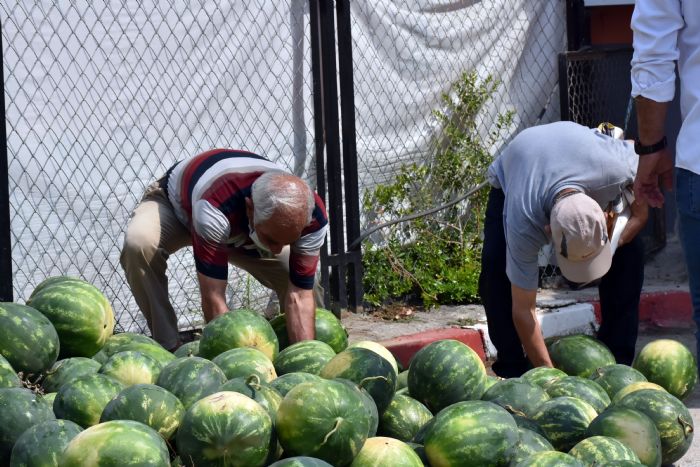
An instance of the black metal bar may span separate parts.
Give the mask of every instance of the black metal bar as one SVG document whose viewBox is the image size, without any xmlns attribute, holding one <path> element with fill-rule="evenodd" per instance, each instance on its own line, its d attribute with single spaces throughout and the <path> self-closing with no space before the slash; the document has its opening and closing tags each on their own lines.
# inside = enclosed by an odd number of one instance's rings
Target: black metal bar
<svg viewBox="0 0 700 467">
<path fill-rule="evenodd" d="M 0 301 L 5 301 L 9 302 L 13 301 L 12 251 L 11 250 L 11 236 L 9 192 L 9 165 L 7 145 L 5 101 L 4 76 L 3 42 L 2 39 L 2 21 L 0 17 L 0 227 L 0 262 Z"/>
<path fill-rule="evenodd" d="M 590 35 L 587 21 L 587 17 L 583 0 L 567 0 L 566 5 L 567 42 L 567 50 L 572 51 L 578 50 L 583 47 L 590 44 Z"/>
<path fill-rule="evenodd" d="M 560 117 L 562 121 L 570 120 L 569 96 L 568 79 L 568 64 L 567 53 L 560 53 L 558 57 L 559 61 L 558 65 L 559 71 L 559 82 L 560 104 Z"/>
<path fill-rule="evenodd" d="M 355 117 L 353 67 L 351 20 L 351 13 L 350 0 L 336 0 L 336 6 L 337 20 L 339 81 L 341 108 L 341 113 L 343 169 L 345 197 L 345 213 L 347 240 L 348 244 L 360 237 L 360 217 Z M 349 307 L 355 311 L 361 311 L 363 298 L 361 254 L 348 254 L 348 277 Z"/>
</svg>

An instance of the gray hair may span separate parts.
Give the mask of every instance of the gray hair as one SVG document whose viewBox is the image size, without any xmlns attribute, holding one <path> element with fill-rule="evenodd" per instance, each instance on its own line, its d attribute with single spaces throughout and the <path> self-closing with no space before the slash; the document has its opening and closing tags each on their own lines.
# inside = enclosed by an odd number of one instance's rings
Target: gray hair
<svg viewBox="0 0 700 467">
<path fill-rule="evenodd" d="M 266 172 L 256 179 L 251 188 L 251 197 L 254 209 L 254 219 L 256 224 L 270 219 L 276 212 L 295 213 L 304 214 L 304 225 L 310 224 L 315 206 L 314 194 L 308 184 L 300 178 L 282 171 Z"/>
</svg>

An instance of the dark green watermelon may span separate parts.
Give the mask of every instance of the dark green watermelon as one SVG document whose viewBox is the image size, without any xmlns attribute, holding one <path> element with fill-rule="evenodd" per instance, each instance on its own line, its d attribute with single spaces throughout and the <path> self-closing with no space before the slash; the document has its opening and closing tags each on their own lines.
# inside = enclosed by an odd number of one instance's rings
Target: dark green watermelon
<svg viewBox="0 0 700 467">
<path fill-rule="evenodd" d="M 83 430 L 80 426 L 68 420 L 55 419 L 45 421 L 34 425 L 25 431 L 17 440 L 12 449 L 10 467 L 53 467 L 58 466 L 64 450 L 71 440 Z"/>
<path fill-rule="evenodd" d="M 514 465 L 535 453 L 545 451 L 552 451 L 554 449 L 550 442 L 542 435 L 528 429 L 520 427 L 518 429 L 519 439 L 517 443 L 512 446 L 510 454 L 510 465 Z"/>
<path fill-rule="evenodd" d="M 261 381 L 257 375 L 252 375 L 246 378 L 240 377 L 232 379 L 221 385 L 217 392 L 224 391 L 236 392 L 244 395 L 258 402 L 268 413 L 274 423 L 276 418 L 276 414 L 283 397 L 277 391 L 266 383 Z"/>
<path fill-rule="evenodd" d="M 258 376 L 260 380 L 267 383 L 278 377 L 274 365 L 268 357 L 258 349 L 249 347 L 241 347 L 228 350 L 213 358 L 212 362 L 219 366 L 228 379 L 241 377 L 246 378 L 254 374 Z"/>
<path fill-rule="evenodd" d="M 356 467 L 402 466 L 403 467 L 423 467 L 423 463 L 420 458 L 409 445 L 399 440 L 388 437 L 373 437 L 366 440 L 358 454 L 353 460 L 351 466 Z"/>
<path fill-rule="evenodd" d="M 576 376 L 567 376 L 551 383 L 545 387 L 547 394 L 553 398 L 563 396 L 568 396 L 578 398 L 587 402 L 595 409 L 597 413 L 601 413 L 606 408 L 610 405 L 610 398 L 603 388 L 592 380 Z"/>
<path fill-rule="evenodd" d="M 190 466 L 223 465 L 257 467 L 266 465 L 273 439 L 273 427 L 271 418 L 263 407 L 253 400 L 239 393 L 225 391 L 215 393 L 197 401 L 188 409 L 176 434 L 176 445 L 183 464 Z"/>
<path fill-rule="evenodd" d="M 117 353 L 127 351 L 135 351 L 152 358 L 158 362 L 162 367 L 176 359 L 175 355 L 165 349 L 160 345 L 156 343 L 151 343 L 145 342 L 141 339 L 121 339 L 116 343 L 105 347 L 92 357 L 101 364 L 105 364 L 110 357 Z"/>
<path fill-rule="evenodd" d="M 303 372 L 315 374 L 319 374 L 323 368 L 337 353 L 326 343 L 316 340 L 305 340 L 291 345 L 280 351 L 274 362 L 274 366 L 278 375 L 294 372 Z"/>
<path fill-rule="evenodd" d="M 524 373 L 521 377 L 524 380 L 543 388 L 551 382 L 568 375 L 560 369 L 547 367 L 535 367 Z"/>
<path fill-rule="evenodd" d="M 529 430 L 546 438 L 546 434 L 539 424 L 531 418 L 527 417 L 520 413 L 511 413 L 518 427 Z"/>
<path fill-rule="evenodd" d="M 219 387 L 228 380 L 222 370 L 215 363 L 200 357 L 182 357 L 172 361 L 163 368 L 156 382 L 157 385 L 166 389 L 180 399 L 186 409 L 190 407 L 194 402 L 218 391 Z"/>
<path fill-rule="evenodd" d="M 419 429 L 425 425 L 433 416 L 426 406 L 407 395 L 395 395 L 392 399 L 389 405 L 380 416 L 378 432 L 381 436 L 386 436 L 406 442 L 412 441 Z"/>
<path fill-rule="evenodd" d="M 332 467 L 331 465 L 324 461 L 320 459 L 304 456 L 296 456 L 280 460 L 270 465 L 269 467 Z"/>
<path fill-rule="evenodd" d="M 151 384 L 136 384 L 128 387 L 123 390 L 106 405 L 101 415 L 100 422 L 116 420 L 131 420 L 141 422 L 158 432 L 165 440 L 169 440 L 174 434 L 180 424 L 185 412 L 184 406 L 177 397 L 165 389 Z"/>
<path fill-rule="evenodd" d="M 137 351 L 130 350 L 114 353 L 102 366 L 99 372 L 115 379 L 126 386 L 137 384 L 151 384 L 155 383 L 163 366 L 162 364 L 152 357 Z"/>
<path fill-rule="evenodd" d="M 9 302 L 0 302 L 0 353 L 17 373 L 23 373 L 25 377 L 29 375 L 37 376 L 50 368 L 57 360 L 60 345 L 58 335 L 52 323 L 42 313 L 31 307 Z"/>
<path fill-rule="evenodd" d="M 283 397 L 295 386 L 304 382 L 311 382 L 324 380 L 320 376 L 304 372 L 292 372 L 279 376 L 274 380 L 270 382 L 270 385 L 280 393 Z"/>
<path fill-rule="evenodd" d="M 576 444 L 568 453 L 581 461 L 586 465 L 604 465 L 608 462 L 619 460 L 623 460 L 638 461 L 636 454 L 627 446 L 615 438 L 604 436 L 594 436 L 585 439 Z"/>
<path fill-rule="evenodd" d="M 549 345 L 549 353 L 552 361 L 555 367 L 560 369 L 571 376 L 579 376 L 587 378 L 598 368 L 614 364 L 616 363 L 614 356 L 608 348 L 604 344 L 593 337 L 581 334 L 566 336 L 556 339 Z"/>
<path fill-rule="evenodd" d="M 62 385 L 79 377 L 85 375 L 97 373 L 101 367 L 100 363 L 90 358 L 84 357 L 73 357 L 71 358 L 63 359 L 56 362 L 45 374 L 45 376 L 41 383 L 44 390 L 48 392 L 57 392 Z"/>
<path fill-rule="evenodd" d="M 698 381 L 698 369 L 696 359 L 687 347 L 680 342 L 670 339 L 659 339 L 646 344 L 636 357 L 633 363 L 633 367 L 642 373 L 648 380 L 661 386 L 674 396 L 683 401 L 694 389 Z"/>
<path fill-rule="evenodd" d="M 274 360 L 279 351 L 279 345 L 277 337 L 269 322 L 262 316 L 250 310 L 244 309 L 238 309 L 218 316 L 204 326 L 200 340 L 199 355 L 204 358 L 212 359 L 224 352 L 233 348 L 250 347 L 257 349 L 267 356 L 270 361 Z"/>
<path fill-rule="evenodd" d="M 542 451 L 533 454 L 517 463 L 514 467 L 587 467 L 571 455 L 562 452 L 552 451 Z"/>
<path fill-rule="evenodd" d="M 20 388 L 1 388 L 0 393 L 0 465 L 9 465 L 12 448 L 24 431 L 35 425 L 56 418 L 48 402 L 28 389 Z"/>
<path fill-rule="evenodd" d="M 22 387 L 21 381 L 9 362 L 0 354 L 0 388 Z"/>
<path fill-rule="evenodd" d="M 544 402 L 550 399 L 549 395 L 543 389 L 520 378 L 512 378 L 503 380 L 497 382 L 484 392 L 481 398 L 483 400 L 492 402 L 499 405 L 507 410 L 511 413 L 520 413 L 527 417 L 533 416 L 539 406 Z"/>
<path fill-rule="evenodd" d="M 323 342 L 329 345 L 337 353 L 346 349 L 348 344 L 348 334 L 341 322 L 331 311 L 317 307 L 315 317 L 315 340 Z M 280 351 L 289 346 L 289 340 L 286 325 L 286 316 L 283 314 L 272 319 L 270 322 L 278 338 Z"/>
<path fill-rule="evenodd" d="M 366 390 L 360 387 L 352 381 L 341 378 L 335 378 L 334 381 L 338 381 L 345 384 L 350 387 L 361 396 L 367 412 L 370 418 L 370 426 L 368 430 L 368 438 L 376 436 L 379 422 L 379 414 L 375 402 Z"/>
<path fill-rule="evenodd" d="M 665 389 L 657 384 L 646 381 L 639 382 L 633 383 L 619 390 L 612 399 L 612 404 L 615 405 L 627 395 L 639 390 L 646 389 L 650 389 L 662 391 L 667 392 Z"/>
<path fill-rule="evenodd" d="M 352 343 L 347 348 L 353 348 L 358 347 L 365 348 L 374 352 L 386 359 L 390 363 L 398 376 L 399 370 L 398 363 L 396 359 L 392 353 L 383 345 L 377 342 L 369 340 L 363 340 Z"/>
<path fill-rule="evenodd" d="M 620 364 L 616 364 L 598 368 L 589 378 L 601 386 L 606 392 L 611 400 L 617 392 L 627 386 L 636 382 L 643 382 L 648 380 L 640 372 L 629 366 Z"/>
<path fill-rule="evenodd" d="M 408 370 L 404 370 L 399 373 L 397 377 L 397 382 L 396 387 L 397 391 L 401 389 L 408 389 L 407 383 L 408 379 Z"/>
<path fill-rule="evenodd" d="M 123 384 L 106 375 L 98 374 L 88 374 L 77 378 L 62 385 L 59 390 L 54 401 L 53 410 L 58 418 L 70 420 L 85 428 L 99 423 L 100 417 L 105 406 L 124 388 Z"/>
<path fill-rule="evenodd" d="M 551 399 L 543 403 L 532 418 L 541 427 L 550 443 L 559 451 L 567 451 L 584 438 L 589 425 L 598 414 L 592 406 L 583 400 L 566 396 Z"/>
<path fill-rule="evenodd" d="M 179 347 L 174 353 L 175 357 L 179 357 L 198 356 L 199 348 L 199 340 L 195 340 L 184 344 Z"/>
<path fill-rule="evenodd" d="M 158 347 L 162 347 L 157 341 L 145 335 L 131 332 L 124 332 L 120 333 L 114 334 L 107 339 L 102 349 L 110 355 L 123 350 L 129 350 L 125 348 L 132 344 L 143 344 L 152 345 Z"/>
<path fill-rule="evenodd" d="M 484 365 L 480 358 L 470 347 L 456 340 L 439 340 L 431 343 L 417 352 L 412 359 L 409 368 L 408 381 L 409 395 L 424 404 L 434 413 L 454 403 L 462 401 L 482 398 L 486 381 L 486 373 Z"/>
</svg>

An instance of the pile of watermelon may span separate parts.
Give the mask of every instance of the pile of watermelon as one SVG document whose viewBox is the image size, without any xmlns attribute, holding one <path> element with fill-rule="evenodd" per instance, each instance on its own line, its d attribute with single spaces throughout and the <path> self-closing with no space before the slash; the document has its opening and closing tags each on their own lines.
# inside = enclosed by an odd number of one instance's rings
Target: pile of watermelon
<svg viewBox="0 0 700 467">
<path fill-rule="evenodd" d="M 434 341 L 416 353 L 405 371 L 385 347 L 369 340 L 349 345 L 346 331 L 331 311 L 316 309 L 316 340 L 289 345 L 284 316 L 269 321 L 249 309 L 235 309 L 205 325 L 200 339 L 171 353 L 147 336 L 130 333 L 113 334 L 114 314 L 103 294 L 91 284 L 75 278 L 56 277 L 39 284 L 26 304 L 0 303 L 0 466 L 90 466 L 123 465 L 164 466 L 436 466 L 659 466 L 679 461 L 690 447 L 695 427 L 683 400 L 692 392 L 698 380 L 697 363 L 688 348 L 673 340 L 655 340 L 642 349 L 631 367 L 617 364 L 608 349 L 596 339 L 581 335 L 560 337 L 547 344 L 556 368 L 534 368 L 519 378 L 503 379 L 488 375 L 483 363 L 474 350 L 455 340 Z"/>
</svg>

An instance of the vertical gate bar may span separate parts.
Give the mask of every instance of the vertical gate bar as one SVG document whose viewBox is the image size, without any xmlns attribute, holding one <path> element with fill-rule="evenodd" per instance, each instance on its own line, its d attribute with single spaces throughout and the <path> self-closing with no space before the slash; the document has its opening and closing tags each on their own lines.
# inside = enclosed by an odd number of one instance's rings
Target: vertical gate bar
<svg viewBox="0 0 700 467">
<path fill-rule="evenodd" d="M 345 204 L 347 243 L 350 244 L 360 236 L 360 219 L 358 173 L 356 142 L 352 42 L 351 19 L 351 8 L 349 0 L 336 0 L 337 21 L 339 81 L 341 109 L 342 146 Z M 363 293 L 362 284 L 362 276 L 361 249 L 354 253 L 349 253 L 348 288 L 350 308 L 357 312 L 361 310 Z"/>
<path fill-rule="evenodd" d="M 562 121 L 570 120 L 569 94 L 568 71 L 568 62 L 569 62 L 567 53 L 560 53 L 558 58 L 559 80 L 560 108 L 560 117 Z"/>
<path fill-rule="evenodd" d="M 5 301 L 9 302 L 13 301 L 12 251 L 11 250 L 11 233 L 9 199 L 9 163 L 7 149 L 6 118 L 5 105 L 4 70 L 3 46 L 2 33 L 2 20 L 0 17 L 0 227 L 0 301 Z"/>
</svg>

